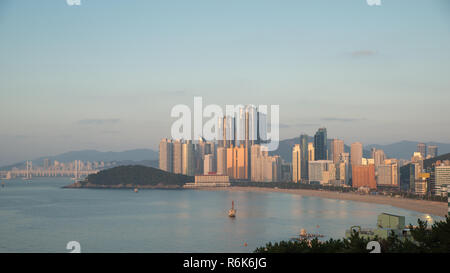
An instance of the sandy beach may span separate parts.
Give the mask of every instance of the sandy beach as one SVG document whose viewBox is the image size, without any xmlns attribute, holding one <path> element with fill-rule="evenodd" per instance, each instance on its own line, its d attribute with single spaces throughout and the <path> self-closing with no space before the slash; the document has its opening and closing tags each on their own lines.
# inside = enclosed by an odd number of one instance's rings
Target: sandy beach
<svg viewBox="0 0 450 273">
<path fill-rule="evenodd" d="M 329 191 L 310 190 L 302 189 L 279 189 L 273 188 L 251 187 L 229 187 L 227 188 L 200 188 L 200 190 L 223 191 L 241 191 L 264 192 L 276 192 L 300 195 L 342 200 L 349 200 L 359 202 L 373 203 L 378 204 L 389 205 L 400 208 L 443 217 L 448 214 L 448 204 L 445 202 L 440 202 L 399 198 L 384 196 L 363 195 L 356 193 L 345 193 Z"/>
</svg>

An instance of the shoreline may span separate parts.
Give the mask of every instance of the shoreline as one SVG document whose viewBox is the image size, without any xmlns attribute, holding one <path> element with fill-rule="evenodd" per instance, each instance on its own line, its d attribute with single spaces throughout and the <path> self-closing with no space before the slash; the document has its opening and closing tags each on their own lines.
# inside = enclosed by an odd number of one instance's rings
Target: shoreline
<svg viewBox="0 0 450 273">
<path fill-rule="evenodd" d="M 129 184 L 107 185 L 99 185 L 88 183 L 80 183 L 79 181 L 68 185 L 62 187 L 62 188 L 67 189 L 182 189 L 182 187 L 177 185 L 164 185 L 160 184 L 156 185 L 135 185 Z"/>
<path fill-rule="evenodd" d="M 441 217 L 445 217 L 448 212 L 448 205 L 446 202 L 442 202 L 423 200 L 418 200 L 385 196 L 362 195 L 357 193 L 345 193 L 339 192 L 302 189 L 285 189 L 275 188 L 253 187 L 245 187 L 233 186 L 235 187 L 217 188 L 197 188 L 198 190 L 211 191 L 227 191 L 236 192 L 240 191 L 249 192 L 274 192 L 292 194 L 315 197 L 331 199 L 344 200 L 376 204 L 385 205 L 389 205 L 395 207 Z"/>
<path fill-rule="evenodd" d="M 442 202 L 423 200 L 419 200 L 404 198 L 399 198 L 380 195 L 364 195 L 352 192 L 348 193 L 322 190 L 296 189 L 290 189 L 258 187 L 245 187 L 241 186 L 221 187 L 203 187 L 192 189 L 186 189 L 177 185 L 133 185 L 129 184 L 109 185 L 97 185 L 89 183 L 80 183 L 79 181 L 62 187 L 62 188 L 69 189 L 155 189 L 174 189 L 191 190 L 214 191 L 225 191 L 236 192 L 240 191 L 249 192 L 273 192 L 291 194 L 314 197 L 339 200 L 344 200 L 392 206 L 395 207 L 408 210 L 437 216 L 444 217 L 448 214 L 448 205 L 446 202 Z"/>
</svg>

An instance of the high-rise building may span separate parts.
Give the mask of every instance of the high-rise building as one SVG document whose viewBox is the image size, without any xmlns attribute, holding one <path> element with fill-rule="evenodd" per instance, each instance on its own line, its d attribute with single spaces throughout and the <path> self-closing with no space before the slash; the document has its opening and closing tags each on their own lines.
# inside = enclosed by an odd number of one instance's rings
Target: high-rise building
<svg viewBox="0 0 450 273">
<path fill-rule="evenodd" d="M 173 141 L 173 172 L 177 174 L 181 174 L 182 172 L 182 143 L 180 140 L 177 140 Z"/>
<path fill-rule="evenodd" d="M 248 179 L 248 149 L 242 146 L 240 147 L 234 147 L 234 158 L 235 162 L 233 168 L 234 166 L 234 174 L 233 178 L 238 179 Z"/>
<path fill-rule="evenodd" d="M 372 156 L 374 160 L 374 163 L 375 167 L 380 166 L 378 165 L 383 165 L 386 158 L 386 156 L 383 150 L 381 150 L 373 148 L 372 151 Z"/>
<path fill-rule="evenodd" d="M 308 161 L 315 161 L 315 155 L 314 144 L 312 143 L 308 143 Z"/>
<path fill-rule="evenodd" d="M 417 146 L 417 152 L 419 152 L 422 156 L 423 159 L 425 159 L 427 155 L 427 148 L 425 143 L 418 143 Z"/>
<path fill-rule="evenodd" d="M 214 158 L 212 154 L 206 154 L 204 157 L 204 166 L 203 171 L 204 169 L 204 175 L 208 175 L 213 173 Z"/>
<path fill-rule="evenodd" d="M 360 165 L 353 165 L 352 168 L 352 185 L 354 188 L 367 187 L 371 189 L 375 189 L 378 187 L 377 186 L 375 178 L 375 166 L 372 164 L 364 166 Z"/>
<path fill-rule="evenodd" d="M 264 155 L 263 160 L 264 182 L 276 182 L 280 181 L 281 175 L 281 158 L 278 156 L 265 156 Z"/>
<path fill-rule="evenodd" d="M 362 143 L 358 142 L 351 144 L 351 165 L 353 166 L 357 166 L 362 165 L 363 149 Z"/>
<path fill-rule="evenodd" d="M 43 164 L 44 170 L 47 170 L 49 167 L 49 159 L 47 158 L 45 159 L 44 160 Z"/>
<path fill-rule="evenodd" d="M 335 164 L 336 166 L 336 180 L 342 181 L 342 184 L 343 182 L 346 186 L 348 183 L 348 164 L 347 164 L 344 162 L 340 161 L 340 162 Z"/>
<path fill-rule="evenodd" d="M 212 153 L 214 144 L 210 142 L 207 142 L 204 138 L 200 138 L 198 142 L 195 146 L 195 174 L 203 174 L 204 172 L 203 168 L 204 166 L 204 159 L 205 155 L 210 154 Z M 214 156 L 213 159 L 214 161 Z"/>
<path fill-rule="evenodd" d="M 255 182 L 276 182 L 282 180 L 282 162 L 280 156 L 269 156 L 267 150 L 264 149 L 264 146 L 256 145 L 252 145 L 251 148 L 252 165 L 251 174 L 251 180 Z"/>
<path fill-rule="evenodd" d="M 436 166 L 435 169 L 435 186 L 440 186 L 442 187 L 443 185 L 448 186 L 450 186 L 450 166 Z"/>
<path fill-rule="evenodd" d="M 248 179 L 248 153 L 247 148 L 242 146 L 240 147 L 231 147 L 227 148 L 227 175 L 233 179 L 237 179 L 241 180 Z"/>
<path fill-rule="evenodd" d="M 234 178 L 235 159 L 234 147 L 233 146 L 231 147 L 226 148 L 226 158 L 227 162 L 226 167 L 226 176 L 227 174 L 230 178 Z"/>
<path fill-rule="evenodd" d="M 319 128 L 314 137 L 315 161 L 316 160 L 326 160 L 328 159 L 327 152 L 327 132 L 326 128 Z"/>
<path fill-rule="evenodd" d="M 334 139 L 331 141 L 331 147 L 332 157 L 334 164 L 339 163 L 339 161 L 341 153 L 344 153 L 344 140 Z"/>
<path fill-rule="evenodd" d="M 252 164 L 251 169 L 251 181 L 262 181 L 262 162 L 261 158 L 263 155 L 262 156 L 261 146 L 257 144 L 251 146 L 251 160 Z"/>
<path fill-rule="evenodd" d="M 172 167 L 173 160 L 172 158 L 173 154 L 173 150 L 172 141 L 167 139 L 162 139 L 159 145 L 159 168 L 162 170 L 169 172 L 173 172 L 173 165 Z"/>
<path fill-rule="evenodd" d="M 301 145 L 299 144 L 295 144 L 292 151 L 292 178 L 293 182 L 297 183 L 301 181 L 302 179 L 302 175 L 301 177 L 302 171 L 302 156 Z"/>
<path fill-rule="evenodd" d="M 430 158 L 433 158 L 438 156 L 438 147 L 434 145 L 430 146 L 428 148 L 428 154 Z"/>
<path fill-rule="evenodd" d="M 335 179 L 335 175 L 336 169 L 335 171 L 334 163 L 330 160 L 319 160 L 317 161 L 312 161 L 308 162 L 309 164 L 309 183 L 312 184 L 326 184 Z"/>
<path fill-rule="evenodd" d="M 303 133 L 300 137 L 300 148 L 301 154 L 300 161 L 301 159 L 300 165 L 301 167 L 300 172 L 301 176 L 301 180 L 305 182 L 308 181 L 308 173 L 309 165 L 308 167 L 309 156 L 308 145 L 309 147 L 308 139 L 308 135 L 304 134 Z"/>
<path fill-rule="evenodd" d="M 223 147 L 218 147 L 217 150 L 217 174 L 220 175 L 227 175 L 227 149 Z"/>
<path fill-rule="evenodd" d="M 195 150 L 193 142 L 189 140 L 182 144 L 182 173 L 186 175 L 193 176 L 194 176 L 195 172 Z"/>
<path fill-rule="evenodd" d="M 350 184 L 350 157 L 349 153 L 341 153 L 340 158 L 340 163 L 338 164 L 344 163 L 345 173 L 346 174 L 340 174 L 341 179 L 342 181 L 342 176 L 345 176 L 345 179 L 343 180 L 346 186 Z"/>
<path fill-rule="evenodd" d="M 218 132 L 219 146 L 222 147 L 229 148 L 227 147 L 235 146 L 236 135 L 235 134 L 235 117 L 226 116 L 225 117 L 221 117 L 219 118 L 218 127 Z"/>
<path fill-rule="evenodd" d="M 376 178 L 377 186 L 399 187 L 399 172 L 398 163 L 394 161 L 389 160 L 385 160 L 384 164 L 380 165 L 376 167 Z"/>
</svg>

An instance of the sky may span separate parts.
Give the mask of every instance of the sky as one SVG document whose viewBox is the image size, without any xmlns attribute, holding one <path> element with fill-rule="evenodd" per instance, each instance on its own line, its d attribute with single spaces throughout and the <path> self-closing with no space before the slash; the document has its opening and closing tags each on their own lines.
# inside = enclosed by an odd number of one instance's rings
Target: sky
<svg viewBox="0 0 450 273">
<path fill-rule="evenodd" d="M 329 138 L 343 138 L 346 144 L 357 141 L 367 144 L 386 144 L 404 140 L 450 142 L 449 109 L 450 93 L 450 0 L 381 0 L 381 6 L 369 6 L 365 0 L 170 0 L 148 1 L 81 0 L 81 6 L 70 6 L 63 0 L 1 0 L 0 5 L 0 165 L 73 150 L 94 149 L 102 151 L 119 151 L 138 148 L 157 149 L 159 140 L 170 135 L 170 128 L 175 119 L 170 117 L 171 108 L 178 104 L 193 105 L 193 96 L 202 96 L 204 104 L 263 104 L 280 106 L 280 139 L 296 137 L 303 133 L 313 135 L 319 127 L 327 126 Z"/>
</svg>

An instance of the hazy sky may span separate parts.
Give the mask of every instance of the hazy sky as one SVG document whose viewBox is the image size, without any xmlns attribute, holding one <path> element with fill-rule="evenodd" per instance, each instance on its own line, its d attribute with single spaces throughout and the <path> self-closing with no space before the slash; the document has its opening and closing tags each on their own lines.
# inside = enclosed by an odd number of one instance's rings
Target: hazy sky
<svg viewBox="0 0 450 273">
<path fill-rule="evenodd" d="M 347 144 L 356 141 L 381 144 L 404 140 L 450 142 L 450 0 L 382 0 L 381 7 L 369 7 L 365 0 L 322 1 L 318 0 L 179 0 L 141 1 L 81 0 L 81 6 L 68 6 L 65 0 L 2 1 L 0 6 L 0 164 L 79 149 L 122 150 L 137 148 L 156 148 L 160 138 L 170 136 L 170 109 L 178 103 L 192 105 L 194 96 L 203 96 L 204 104 L 280 104 L 281 138 L 295 137 L 304 132 L 312 135 L 321 126 L 327 126 L 329 137 L 343 138 Z"/>
</svg>

